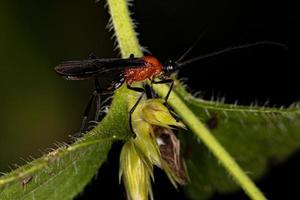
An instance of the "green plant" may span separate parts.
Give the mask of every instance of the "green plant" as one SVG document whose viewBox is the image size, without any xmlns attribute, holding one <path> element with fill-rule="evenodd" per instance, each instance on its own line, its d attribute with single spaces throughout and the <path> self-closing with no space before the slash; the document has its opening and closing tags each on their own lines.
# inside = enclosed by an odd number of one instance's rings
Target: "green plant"
<svg viewBox="0 0 300 200">
<path fill-rule="evenodd" d="M 188 170 L 192 178 L 191 184 L 186 187 L 187 195 L 191 198 L 196 199 L 209 197 L 215 191 L 227 192 L 234 190 L 240 185 L 252 199 L 265 199 L 261 193 L 239 166 L 247 171 L 251 171 L 251 178 L 258 178 L 267 170 L 266 163 L 269 158 L 282 159 L 299 148 L 299 108 L 297 104 L 287 109 L 248 107 L 233 105 L 228 105 L 217 102 L 209 102 L 197 99 L 187 93 L 180 83 L 176 81 L 176 87 L 170 98 L 170 104 L 181 117 L 190 130 L 180 135 L 183 145 L 192 149 L 190 154 L 186 159 Z M 105 160 L 112 143 L 118 140 L 127 141 L 131 136 L 126 128 L 128 120 L 127 115 L 128 106 L 127 97 L 127 88 L 122 88 L 116 92 L 110 111 L 106 118 L 94 129 L 75 143 L 71 145 L 62 144 L 60 148 L 51 152 L 45 156 L 15 170 L 0 178 L 0 199 L 71 199 L 79 193 L 95 174 L 97 170 Z M 143 55 L 134 32 L 125 1 L 108 0 L 112 21 L 122 57 L 128 57 L 132 52 L 137 56 Z M 216 126 L 208 130 L 204 124 L 212 120 L 217 120 Z M 154 88 L 162 97 L 168 88 L 167 86 Z M 203 142 L 199 144 L 193 134 L 194 134 Z M 213 153 L 215 157 L 208 156 L 208 151 Z M 226 167 L 226 172 L 218 163 Z M 235 179 L 237 184 L 230 179 Z M 240 164 L 238 166 L 234 159 Z"/>
</svg>

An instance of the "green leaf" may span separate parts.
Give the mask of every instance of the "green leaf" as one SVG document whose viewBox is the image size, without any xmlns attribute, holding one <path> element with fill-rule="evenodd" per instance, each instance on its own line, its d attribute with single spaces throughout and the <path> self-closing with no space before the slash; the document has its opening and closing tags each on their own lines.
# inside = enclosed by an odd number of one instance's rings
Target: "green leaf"
<svg viewBox="0 0 300 200">
<path fill-rule="evenodd" d="M 198 99 L 187 93 L 181 85 L 177 83 L 176 92 L 180 97 L 197 116 L 201 121 L 206 123 L 206 125 L 218 140 L 235 159 L 242 168 L 247 172 L 251 179 L 256 180 L 264 174 L 269 167 L 268 163 L 276 161 L 281 161 L 300 148 L 300 112 L 299 105 L 295 104 L 289 108 L 268 108 L 251 106 L 249 107 L 245 106 L 231 105 L 218 102 L 212 102 Z M 191 184 L 187 185 L 185 189 L 188 195 L 193 199 L 206 199 L 215 192 L 226 193 L 231 192 L 239 188 L 225 170 L 211 154 L 207 148 L 191 133 L 181 133 L 180 139 L 183 147 L 183 155 L 186 161 L 191 180 Z"/>
<path fill-rule="evenodd" d="M 78 193 L 82 191 L 84 187 L 96 173 L 100 166 L 105 161 L 113 141 L 118 140 L 125 139 L 129 136 L 127 127 L 128 121 L 127 113 L 126 88 L 122 87 L 116 93 L 109 113 L 98 126 L 72 145 L 61 144 L 61 147 L 51 152 L 46 155 L 27 164 L 5 175 L 0 178 L 0 200 L 23 199 L 51 199 L 60 200 L 73 199 Z"/>
</svg>

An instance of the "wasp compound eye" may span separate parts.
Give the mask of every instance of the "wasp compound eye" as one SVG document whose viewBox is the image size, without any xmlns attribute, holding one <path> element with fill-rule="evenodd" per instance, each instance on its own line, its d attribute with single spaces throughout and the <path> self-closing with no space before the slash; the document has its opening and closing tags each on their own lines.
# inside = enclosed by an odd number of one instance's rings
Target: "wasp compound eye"
<svg viewBox="0 0 300 200">
<path fill-rule="evenodd" d="M 175 71 L 175 63 L 171 60 L 169 60 L 165 63 L 164 68 L 164 72 L 167 76 L 168 75 Z"/>
</svg>

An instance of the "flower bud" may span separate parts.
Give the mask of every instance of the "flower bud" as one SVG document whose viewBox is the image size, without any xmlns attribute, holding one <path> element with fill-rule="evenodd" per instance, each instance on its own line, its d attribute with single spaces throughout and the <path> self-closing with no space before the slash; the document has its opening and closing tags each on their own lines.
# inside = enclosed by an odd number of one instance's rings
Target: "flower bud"
<svg viewBox="0 0 300 200">
<path fill-rule="evenodd" d="M 180 122 L 176 121 L 169 111 L 167 107 L 163 105 L 160 99 L 148 99 L 141 107 L 141 111 L 140 116 L 142 119 L 150 124 L 167 128 L 171 128 L 171 126 L 177 126 L 175 127 L 185 128 L 184 124 Z"/>
<path fill-rule="evenodd" d="M 185 128 L 184 124 L 178 121 L 172 116 L 167 107 L 165 107 L 160 99 L 142 99 L 132 114 L 131 119 L 132 126 L 135 136 L 125 143 L 122 149 L 120 157 L 120 169 L 119 173 L 120 179 L 122 177 L 126 190 L 128 200 L 147 200 L 149 195 L 151 199 L 153 199 L 150 176 L 153 180 L 153 166 L 156 166 L 164 170 L 175 188 L 178 184 L 182 185 L 188 182 L 184 163 L 180 160 L 180 144 L 171 128 L 176 127 Z M 132 98 L 128 103 L 132 106 L 134 102 Z"/>
<path fill-rule="evenodd" d="M 150 175 L 152 172 L 152 167 L 148 167 L 141 156 L 143 155 L 138 152 L 132 139 L 131 138 L 128 142 L 123 145 L 122 150 L 120 156 L 120 161 L 119 178 L 122 179 L 125 187 L 128 200 L 148 200 L 148 194 L 152 200 L 153 198 L 151 184 Z"/>
</svg>

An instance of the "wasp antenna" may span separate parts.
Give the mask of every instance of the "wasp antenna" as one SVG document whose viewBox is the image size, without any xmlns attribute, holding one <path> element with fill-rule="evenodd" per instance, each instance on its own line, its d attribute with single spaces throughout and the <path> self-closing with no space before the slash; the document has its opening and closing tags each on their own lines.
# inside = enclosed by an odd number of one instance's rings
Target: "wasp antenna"
<svg viewBox="0 0 300 200">
<path fill-rule="evenodd" d="M 203 37 L 205 35 L 206 31 L 204 31 L 204 32 L 200 34 L 196 40 L 183 54 L 176 62 L 179 62 L 184 59 L 189 52 L 196 46 Z"/>
<path fill-rule="evenodd" d="M 226 48 L 221 50 L 206 54 L 181 62 L 177 62 L 178 67 L 180 67 L 197 61 L 211 57 L 219 55 L 233 51 L 240 49 L 242 49 L 256 46 L 261 45 L 272 45 L 280 47 L 286 50 L 288 50 L 288 46 L 285 44 L 279 42 L 271 41 L 259 41 L 254 43 L 244 44 L 240 45 Z"/>
</svg>

